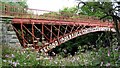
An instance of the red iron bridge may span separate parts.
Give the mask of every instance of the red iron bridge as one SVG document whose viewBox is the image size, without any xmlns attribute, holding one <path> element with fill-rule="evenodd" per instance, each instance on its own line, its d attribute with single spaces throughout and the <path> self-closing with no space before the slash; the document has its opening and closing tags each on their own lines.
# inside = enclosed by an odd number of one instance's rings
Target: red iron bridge
<svg viewBox="0 0 120 68">
<path fill-rule="evenodd" d="M 46 53 L 57 46 L 61 45 L 63 43 L 79 36 L 81 36 L 90 33 L 101 31 L 110 31 L 115 32 L 114 25 L 114 24 L 115 23 L 106 21 L 104 22 L 94 17 L 83 16 L 79 17 L 77 14 L 75 18 L 70 17 L 62 16 L 62 14 L 58 13 L 59 15 L 55 16 L 51 14 L 51 16 L 49 13 L 54 13 L 51 11 L 42 10 L 34 9 L 24 8 L 15 6 L 11 6 L 7 4 L 0 4 L 0 6 L 3 8 L 0 11 L 2 13 L 2 17 L 12 17 L 12 20 L 11 18 L 13 28 L 16 33 L 17 37 L 18 38 L 20 43 L 22 47 L 27 48 L 34 48 L 36 50 Z M 44 13 L 42 12 L 46 12 L 46 14 L 48 13 L 48 15 L 42 14 Z"/>
</svg>

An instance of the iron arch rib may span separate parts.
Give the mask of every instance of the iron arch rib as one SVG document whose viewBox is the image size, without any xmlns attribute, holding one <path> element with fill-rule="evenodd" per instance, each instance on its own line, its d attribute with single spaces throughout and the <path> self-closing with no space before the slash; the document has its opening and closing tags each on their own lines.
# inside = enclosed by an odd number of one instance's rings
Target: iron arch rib
<svg viewBox="0 0 120 68">
<path fill-rule="evenodd" d="M 23 30 L 20 31 L 27 31 L 23 33 L 25 34 L 23 35 L 26 36 L 26 34 L 25 33 L 28 33 L 31 39 L 25 39 L 25 41 L 29 41 L 29 40 L 35 43 L 33 44 L 32 44 L 35 49 L 37 48 L 37 50 L 40 50 L 42 52 L 47 52 L 52 49 L 56 47 L 57 46 L 61 45 L 61 44 L 66 42 L 67 41 L 79 36 L 93 32 L 102 31 L 111 31 L 115 32 L 115 30 L 113 26 L 113 23 L 102 23 L 98 21 L 99 22 L 88 21 L 90 22 L 86 21 L 83 24 L 83 21 L 79 22 L 65 21 L 54 20 L 50 20 L 44 19 L 46 20 L 40 19 L 35 19 L 19 18 L 15 18 L 12 20 L 12 24 L 23 24 L 22 27 L 23 25 Z M 20 28 L 14 27 L 14 29 L 18 29 Z M 30 43 L 24 42 L 25 44 L 29 44 Z M 17 30 L 14 31 L 18 32 Z M 35 42 L 33 41 L 38 40 Z M 22 42 L 19 43 L 23 44 Z M 32 25 L 32 27 L 29 26 Z M 38 39 L 39 37 L 39 41 Z M 29 47 L 28 45 L 27 47 Z M 42 39 L 43 38 L 45 39 Z M 40 43 L 42 44 L 39 44 Z"/>
<path fill-rule="evenodd" d="M 61 45 L 62 43 L 66 43 L 65 42 L 70 40 L 79 36 L 81 36 L 85 34 L 91 33 L 92 32 L 105 31 L 110 31 L 115 32 L 115 29 L 114 28 L 104 27 L 91 27 L 86 29 L 74 31 L 71 33 L 69 33 L 59 38 L 59 40 L 56 39 L 55 41 L 43 47 L 41 50 L 42 51 L 48 52 L 49 51 L 57 46 Z M 58 43 L 59 41 L 59 45 Z"/>
</svg>

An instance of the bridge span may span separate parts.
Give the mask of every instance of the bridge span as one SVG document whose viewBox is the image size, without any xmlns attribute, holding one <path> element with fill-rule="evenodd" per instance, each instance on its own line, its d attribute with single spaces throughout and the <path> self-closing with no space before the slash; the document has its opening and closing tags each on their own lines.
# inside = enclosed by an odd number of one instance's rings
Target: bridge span
<svg viewBox="0 0 120 68">
<path fill-rule="evenodd" d="M 106 22 L 101 21 L 96 18 L 93 17 L 83 16 L 83 18 L 73 18 L 69 17 L 55 16 L 51 15 L 45 16 L 44 14 L 40 14 L 40 12 L 44 12 L 51 13 L 52 11 L 41 10 L 35 9 L 23 8 L 14 6 L 10 6 L 6 4 L 0 4 L 3 8 L 0 12 L 2 12 L 2 18 L 6 18 L 6 16 L 11 17 L 12 17 L 11 20 L 12 24 L 11 22 L 13 28 L 16 33 L 17 37 L 18 38 L 20 43 L 22 47 L 27 48 L 33 48 L 42 52 L 47 52 L 52 49 L 71 39 L 75 38 L 82 35 L 94 32 L 103 31 L 110 31 L 115 32 L 114 26 L 113 22 L 104 21 Z M 31 12 L 33 13 L 30 13 Z"/>
</svg>

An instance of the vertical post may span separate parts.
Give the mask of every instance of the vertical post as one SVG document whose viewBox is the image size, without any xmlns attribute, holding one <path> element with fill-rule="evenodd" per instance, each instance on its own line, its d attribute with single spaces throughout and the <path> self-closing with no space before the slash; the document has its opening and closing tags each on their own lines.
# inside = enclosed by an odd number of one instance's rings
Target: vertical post
<svg viewBox="0 0 120 68">
<path fill-rule="evenodd" d="M 58 30 L 58 36 L 57 34 L 58 38 L 58 44 L 60 44 L 59 36 L 60 30 L 60 24 Z"/>
<path fill-rule="evenodd" d="M 25 48 L 25 46 L 24 36 L 23 29 L 23 24 L 24 23 L 20 22 L 21 26 L 22 38 L 22 43 Z"/>
<path fill-rule="evenodd" d="M 44 32 L 44 24 L 42 22 L 42 44 L 44 44 L 44 34 L 43 36 Z"/>
<path fill-rule="evenodd" d="M 66 34 L 67 28 L 68 27 L 67 24 L 65 29 L 64 36 Z"/>
<path fill-rule="evenodd" d="M 58 30 L 59 28 L 58 32 L 58 36 L 59 38 L 60 28 L 60 24 L 59 26 Z"/>
<path fill-rule="evenodd" d="M 10 7 L 11 6 L 7 4 L 5 5 L 6 11 L 6 15 L 10 15 L 10 10 L 9 12 Z"/>
<path fill-rule="evenodd" d="M 7 15 L 7 8 L 6 3 L 4 9 L 5 7 L 5 15 Z"/>
<path fill-rule="evenodd" d="M 35 35 L 34 34 L 34 23 L 32 23 L 32 35 Z M 35 46 L 34 41 L 34 37 L 32 36 L 33 46 Z"/>
<path fill-rule="evenodd" d="M 70 32 L 71 34 L 73 30 L 75 25 L 74 24 Z"/>
<path fill-rule="evenodd" d="M 50 43 L 52 40 L 52 26 L 51 24 L 51 28 L 50 37 Z"/>
</svg>

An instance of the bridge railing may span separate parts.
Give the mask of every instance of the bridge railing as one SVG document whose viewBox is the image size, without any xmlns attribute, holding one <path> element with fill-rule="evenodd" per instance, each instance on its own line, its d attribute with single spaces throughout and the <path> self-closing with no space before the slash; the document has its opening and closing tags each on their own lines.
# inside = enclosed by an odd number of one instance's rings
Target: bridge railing
<svg viewBox="0 0 120 68">
<path fill-rule="evenodd" d="M 103 22 L 94 17 L 87 16 L 81 15 L 77 16 L 79 15 L 73 16 L 76 18 L 71 17 L 67 17 L 66 15 L 66 17 L 62 16 L 63 15 L 57 12 L 50 11 L 44 10 L 33 9 L 20 7 L 16 6 L 12 6 L 8 4 L 0 3 L 0 11 L 2 14 L 2 16 L 12 16 L 16 18 L 28 18 L 41 19 L 58 20 L 70 21 L 77 22 L 85 22 L 83 23 L 87 22 L 100 23 L 100 22 L 103 23 Z M 55 13 L 55 15 L 54 15 L 50 13 Z"/>
</svg>

